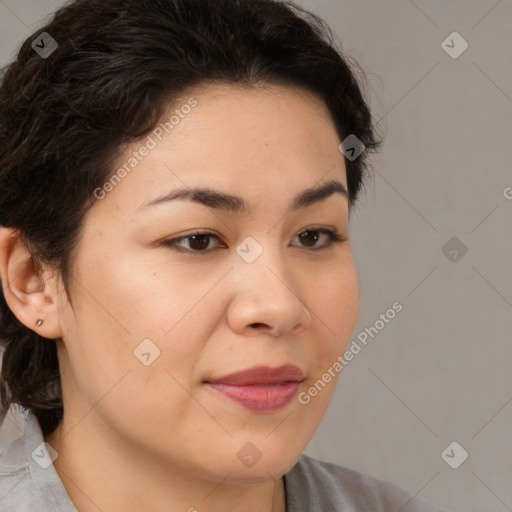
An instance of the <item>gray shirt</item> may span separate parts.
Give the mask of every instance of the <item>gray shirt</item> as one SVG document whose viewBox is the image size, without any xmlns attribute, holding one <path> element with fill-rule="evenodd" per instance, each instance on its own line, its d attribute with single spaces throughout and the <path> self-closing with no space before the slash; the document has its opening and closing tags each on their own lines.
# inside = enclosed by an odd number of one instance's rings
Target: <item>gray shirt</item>
<svg viewBox="0 0 512 512">
<path fill-rule="evenodd" d="M 321 461 L 302 454 L 293 468 L 284 477 L 287 512 L 441 512 L 438 508 L 434 507 L 402 490 L 394 485 L 334 464 Z M 5 512 L 78 512 L 67 493 L 52 463 L 51 454 L 44 444 L 44 438 L 36 417 L 31 413 L 27 413 L 24 434 L 10 443 L 0 455 L 0 511 Z"/>
</svg>

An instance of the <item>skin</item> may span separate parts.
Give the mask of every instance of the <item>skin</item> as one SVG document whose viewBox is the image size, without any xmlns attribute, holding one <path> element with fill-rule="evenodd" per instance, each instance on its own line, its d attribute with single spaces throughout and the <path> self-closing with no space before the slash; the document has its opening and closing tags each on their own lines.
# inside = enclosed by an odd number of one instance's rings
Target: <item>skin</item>
<svg viewBox="0 0 512 512">
<path fill-rule="evenodd" d="M 293 212 L 289 205 L 298 192 L 334 179 L 347 186 L 344 158 L 338 147 L 341 142 L 325 105 L 310 92 L 289 86 L 262 84 L 250 88 L 218 83 L 193 89 L 178 106 L 194 96 L 198 105 L 111 191 L 89 211 L 73 261 L 70 305 L 58 274 L 48 267 L 38 276 L 15 230 L 0 228 L 0 270 L 4 293 L 11 309 L 26 326 L 58 343 L 65 416 L 59 428 L 45 439 L 60 454 L 53 464 L 79 512 L 143 511 L 286 511 L 282 475 L 292 468 L 317 429 L 335 389 L 336 377 L 305 406 L 295 397 L 287 407 L 272 413 L 255 413 L 204 385 L 204 381 L 258 365 L 296 364 L 307 376 L 298 391 L 305 391 L 326 372 L 347 347 L 357 319 L 359 297 L 357 275 L 348 235 L 349 202 L 340 193 Z M 177 200 L 138 210 L 145 203 L 180 187 L 207 187 L 243 197 L 252 211 L 247 215 L 213 209 L 191 201 Z M 134 356 L 134 349 L 147 337 L 160 349 L 160 356 L 147 367 Z M 235 250 L 250 235 L 264 250 L 253 263 L 246 263 Z M 159 242 L 191 234 L 192 229 L 216 234 L 199 245 L 188 239 L 180 241 L 183 253 Z M 298 235 L 310 228 L 335 229 L 348 240 L 336 244 L 317 231 L 318 241 L 302 240 Z M 248 441 L 257 447 L 262 458 L 250 469 L 236 455 Z M 142 142 L 127 147 L 123 163 Z M 34 325 L 40 316 L 46 320 L 40 328 Z M 163 118 L 173 114 L 175 104 Z"/>
</svg>

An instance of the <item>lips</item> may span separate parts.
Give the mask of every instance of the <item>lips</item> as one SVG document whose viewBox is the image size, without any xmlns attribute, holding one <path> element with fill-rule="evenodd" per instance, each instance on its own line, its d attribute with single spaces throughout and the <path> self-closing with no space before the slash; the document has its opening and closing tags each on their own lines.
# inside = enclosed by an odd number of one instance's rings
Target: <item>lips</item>
<svg viewBox="0 0 512 512">
<path fill-rule="evenodd" d="M 260 385 L 277 384 L 287 382 L 300 382 L 304 379 L 304 375 L 298 367 L 288 364 L 276 368 L 272 368 L 267 366 L 259 366 L 233 373 L 221 378 L 207 381 L 207 382 L 221 384 L 238 386 L 253 385 Z"/>
<path fill-rule="evenodd" d="M 277 411 L 288 405 L 297 393 L 301 383 L 305 378 L 303 373 L 298 367 L 291 365 L 284 365 L 277 368 L 272 368 L 264 366 L 260 366 L 230 374 L 219 379 L 204 381 L 209 388 L 238 403 L 251 411 L 261 413 L 269 413 Z"/>
</svg>

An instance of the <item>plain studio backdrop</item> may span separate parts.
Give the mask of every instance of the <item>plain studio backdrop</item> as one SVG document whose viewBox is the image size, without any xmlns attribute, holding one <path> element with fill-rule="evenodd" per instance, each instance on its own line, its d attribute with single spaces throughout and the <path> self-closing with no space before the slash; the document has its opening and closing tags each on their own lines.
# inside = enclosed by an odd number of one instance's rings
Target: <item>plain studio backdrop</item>
<svg viewBox="0 0 512 512">
<path fill-rule="evenodd" d="M 395 483 L 419 496 L 453 512 L 504 512 L 512 510 L 512 454 L 512 374 L 510 370 L 512 319 L 512 277 L 510 254 L 512 250 L 512 142 L 512 3 L 508 0 L 429 0 L 305 0 L 301 3 L 326 19 L 348 52 L 368 75 L 368 98 L 386 139 L 381 153 L 373 158 L 374 177 L 351 219 L 351 234 L 361 289 L 360 314 L 352 339 L 362 348 L 343 369 L 333 400 L 306 453 Z M 0 0 L 0 64 L 10 61 L 20 44 L 61 2 L 54 0 Z M 0 450 L 12 439 L 21 434 L 19 417 L 11 415 L 0 432 Z M 398 302 L 403 308 L 393 316 L 389 309 Z"/>
</svg>

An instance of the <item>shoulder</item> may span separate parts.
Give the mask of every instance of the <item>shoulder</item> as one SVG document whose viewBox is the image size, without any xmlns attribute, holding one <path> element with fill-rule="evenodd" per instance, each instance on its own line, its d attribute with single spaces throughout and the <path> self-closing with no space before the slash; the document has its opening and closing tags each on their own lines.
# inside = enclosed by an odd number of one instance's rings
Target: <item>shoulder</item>
<svg viewBox="0 0 512 512">
<path fill-rule="evenodd" d="M 5 449 L 0 455 L 0 510 L 8 512 L 13 511 L 29 511 L 31 506 L 37 505 L 31 498 L 34 494 L 35 490 L 31 478 L 29 464 L 26 455 L 26 445 L 24 435 L 10 442 Z"/>
<path fill-rule="evenodd" d="M 295 465 L 285 476 L 285 480 L 288 512 L 311 512 L 321 510 L 352 512 L 387 512 L 391 510 L 401 510 L 405 512 L 443 512 L 438 508 L 429 504 L 391 483 L 363 474 L 335 464 L 318 460 L 303 454 Z"/>
<path fill-rule="evenodd" d="M 25 430 L 22 436 L 10 442 L 0 455 L 0 511 L 5 512 L 52 512 L 56 510 L 60 512 L 77 512 L 69 498 L 45 448 L 43 435 L 36 417 L 31 414 L 27 414 L 24 426 Z"/>
</svg>

